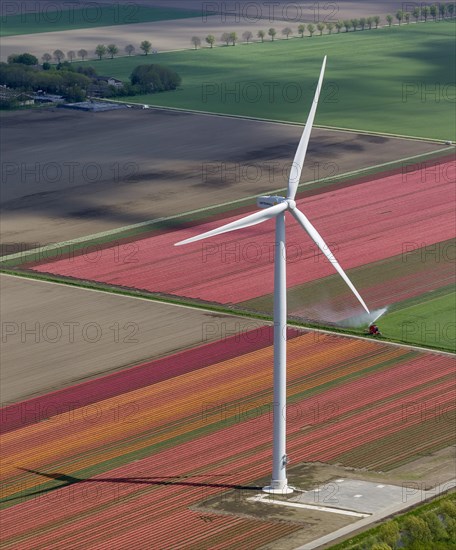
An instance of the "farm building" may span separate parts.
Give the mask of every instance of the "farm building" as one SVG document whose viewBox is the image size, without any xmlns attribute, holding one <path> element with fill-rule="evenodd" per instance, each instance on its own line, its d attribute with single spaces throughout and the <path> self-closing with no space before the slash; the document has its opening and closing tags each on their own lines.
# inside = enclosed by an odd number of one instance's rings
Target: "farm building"
<svg viewBox="0 0 456 550">
<path fill-rule="evenodd" d="M 5 86 L 0 86 L 0 103 L 13 105 L 14 104 L 22 106 L 29 105 L 33 105 L 35 101 L 33 96 L 24 92 L 20 92 L 10 89 Z"/>
</svg>

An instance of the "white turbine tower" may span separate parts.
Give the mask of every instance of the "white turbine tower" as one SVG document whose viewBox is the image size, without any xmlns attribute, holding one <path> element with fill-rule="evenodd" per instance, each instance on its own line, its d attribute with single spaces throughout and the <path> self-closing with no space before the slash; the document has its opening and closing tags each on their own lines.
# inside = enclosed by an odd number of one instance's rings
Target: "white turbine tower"
<svg viewBox="0 0 456 550">
<path fill-rule="evenodd" d="M 190 243 L 228 232 L 252 226 L 274 218 L 276 219 L 276 225 L 274 277 L 274 361 L 273 390 L 274 398 L 273 421 L 273 464 L 271 484 L 262 490 L 270 493 L 283 494 L 291 493 L 293 489 L 288 486 L 286 471 L 287 460 L 286 449 L 286 318 L 286 255 L 285 232 L 285 212 L 289 211 L 327 258 L 350 288 L 368 314 L 370 313 L 362 298 L 327 246 L 323 239 L 305 215 L 296 206 L 295 198 L 309 141 L 323 80 L 326 62 L 325 56 L 311 109 L 292 166 L 296 171 L 295 177 L 290 173 L 286 198 L 279 196 L 263 196 L 258 198 L 257 205 L 263 210 L 194 237 L 178 242 L 176 246 Z"/>
</svg>

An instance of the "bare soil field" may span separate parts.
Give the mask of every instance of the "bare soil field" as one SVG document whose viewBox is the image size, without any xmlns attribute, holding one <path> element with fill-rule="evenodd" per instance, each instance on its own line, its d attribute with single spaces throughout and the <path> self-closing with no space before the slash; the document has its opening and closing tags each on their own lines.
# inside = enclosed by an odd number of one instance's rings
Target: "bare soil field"
<svg viewBox="0 0 456 550">
<path fill-rule="evenodd" d="M 0 279 L 2 324 L 1 370 L 0 374 L 2 406 L 35 395 L 40 395 L 83 380 L 156 358 L 187 348 L 224 337 L 225 331 L 239 331 L 252 326 L 252 321 L 225 315 L 210 314 L 190 309 L 140 300 L 123 296 L 97 293 L 81 289 L 1 275 Z"/>
<path fill-rule="evenodd" d="M 297 25 L 302 22 L 310 23 L 334 21 L 372 15 L 386 15 L 404 7 L 400 1 L 374 2 L 351 1 L 347 2 L 290 2 L 283 0 L 276 2 L 252 2 L 245 0 L 238 2 L 202 2 L 194 0 L 159 0 L 155 1 L 139 0 L 140 4 L 151 6 L 162 6 L 198 10 L 199 16 L 194 18 L 156 22 L 150 22 L 43 33 L 5 37 L 2 40 L 1 60 L 6 60 L 9 54 L 27 51 L 39 57 L 44 53 L 60 49 L 64 51 L 86 48 L 94 58 L 93 51 L 97 44 L 115 42 L 122 53 L 127 44 L 138 46 L 141 41 L 147 39 L 151 41 L 155 50 L 162 51 L 192 48 L 190 38 L 195 35 L 203 38 L 212 33 L 219 40 L 222 33 L 235 31 L 240 38 L 244 31 L 251 31 L 255 35 L 261 29 L 267 30 L 271 25 L 277 28 L 279 38 L 284 27 L 290 26 L 297 35 Z M 209 10 L 222 13 L 207 17 Z M 103 0 L 102 3 L 113 4 L 112 0 Z M 31 5 L 31 11 L 37 9 Z M 63 10 L 66 4 L 62 1 Z M 54 1 L 56 8 L 59 3 Z"/>
<path fill-rule="evenodd" d="M 170 111 L 129 109 L 98 113 L 79 112 L 62 109 L 39 109 L 30 111 L 2 113 L 1 142 L 2 146 L 1 221 L 3 255 L 51 243 L 61 241 L 256 195 L 286 187 L 288 173 L 302 130 L 302 126 Z M 441 149 L 441 144 L 318 129 L 314 129 L 302 181 L 318 180 L 355 170 Z"/>
</svg>

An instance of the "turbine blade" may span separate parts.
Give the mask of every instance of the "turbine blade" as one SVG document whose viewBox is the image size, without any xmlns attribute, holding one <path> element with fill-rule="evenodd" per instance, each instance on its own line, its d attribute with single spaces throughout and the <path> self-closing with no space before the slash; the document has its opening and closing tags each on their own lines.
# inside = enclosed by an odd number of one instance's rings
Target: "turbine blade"
<svg viewBox="0 0 456 550">
<path fill-rule="evenodd" d="M 288 208 L 288 202 L 283 202 L 271 207 L 259 211 L 240 219 L 222 226 L 218 228 L 176 243 L 175 246 L 178 246 L 198 241 L 210 237 L 232 231 L 244 228 L 258 224 L 273 218 Z"/>
<path fill-rule="evenodd" d="M 317 245 L 346 283 L 369 315 L 370 312 L 364 301 L 330 250 L 321 236 L 305 215 L 297 209 L 292 209 L 291 213 L 308 234 L 310 237 Z"/>
<path fill-rule="evenodd" d="M 321 91 L 327 58 L 325 55 L 323 62 L 314 98 L 303 133 L 296 152 L 290 174 L 287 192 L 287 198 L 293 199 L 295 198 L 301 175 L 309 142 L 313 124 L 318 104 L 319 96 Z"/>
</svg>

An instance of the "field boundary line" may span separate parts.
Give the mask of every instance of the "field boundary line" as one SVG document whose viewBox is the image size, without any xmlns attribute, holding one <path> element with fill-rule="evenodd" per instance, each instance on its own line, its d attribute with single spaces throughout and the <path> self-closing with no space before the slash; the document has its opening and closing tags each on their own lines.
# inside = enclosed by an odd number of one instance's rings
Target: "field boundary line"
<svg viewBox="0 0 456 550">
<path fill-rule="evenodd" d="M 51 279 L 42 274 L 35 272 L 13 272 L 0 269 L 0 275 L 15 278 L 20 278 L 45 283 L 72 287 L 83 290 L 142 300 L 161 304 L 236 317 L 245 318 L 263 322 L 269 325 L 273 324 L 273 317 L 265 314 L 251 312 L 244 310 L 230 310 L 221 305 L 187 303 L 182 300 L 158 296 L 153 294 L 145 295 L 133 289 L 122 289 L 112 286 L 103 287 L 98 283 L 79 280 L 67 280 L 55 276 Z M 420 346 L 386 339 L 374 340 L 370 336 L 361 334 L 354 334 L 341 329 L 318 328 L 310 324 L 301 323 L 291 320 L 287 320 L 287 327 L 300 329 L 312 332 L 369 341 L 373 341 L 391 346 L 415 350 L 423 352 L 455 357 L 455 353 L 436 348 Z"/>
<path fill-rule="evenodd" d="M 267 123 L 304 126 L 304 123 L 297 122 L 278 119 L 272 119 L 243 115 L 224 113 L 216 113 L 209 111 L 205 111 L 193 109 L 163 106 L 151 104 L 139 103 L 132 101 L 98 98 L 104 102 L 109 102 L 128 105 L 135 105 L 140 106 L 147 105 L 149 109 L 164 110 L 218 117 L 234 118 L 244 120 L 250 120 Z M 436 143 L 446 143 L 445 139 L 432 138 L 421 136 L 415 136 L 366 130 L 334 126 L 313 124 L 313 128 L 326 129 L 336 131 L 352 133 L 356 133 L 364 135 L 383 136 L 395 138 Z M 450 148 L 453 144 L 446 146 Z"/>
<path fill-rule="evenodd" d="M 125 226 L 64 241 L 57 243 L 52 243 L 44 246 L 7 255 L 0 257 L 0 263 L 7 262 L 21 258 L 25 261 L 27 257 L 73 245 L 108 237 L 128 231 L 141 228 L 171 220 L 182 218 L 214 209 L 221 208 L 256 199 L 259 195 L 252 195 L 250 196 L 200 208 L 182 213 L 157 218 Z M 427 153 L 410 156 L 363 168 L 343 173 L 324 179 L 325 182 L 330 182 L 338 179 L 342 179 L 364 173 L 374 169 L 380 168 L 406 161 L 433 155 L 449 150 L 454 150 L 453 146 L 449 146 Z M 312 180 L 299 185 L 298 192 L 303 191 L 306 186 L 317 183 L 322 180 Z M 273 194 L 285 191 L 284 187 L 270 191 Z"/>
</svg>

